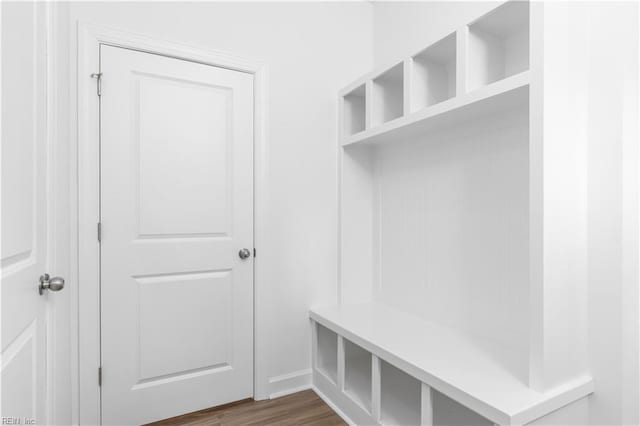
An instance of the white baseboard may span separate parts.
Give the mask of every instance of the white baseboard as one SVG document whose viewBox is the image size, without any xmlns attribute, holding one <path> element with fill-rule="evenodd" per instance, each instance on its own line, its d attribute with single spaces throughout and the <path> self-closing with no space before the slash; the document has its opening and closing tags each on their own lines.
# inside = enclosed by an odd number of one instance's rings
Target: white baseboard
<svg viewBox="0 0 640 426">
<path fill-rule="evenodd" d="M 341 410 L 314 385 L 310 386 L 314 391 L 331 409 L 349 425 L 356 426 L 356 423 L 354 422 Z"/>
<path fill-rule="evenodd" d="M 276 398 L 297 392 L 309 389 L 311 388 L 311 369 L 306 369 L 279 376 L 273 377 L 269 379 L 269 398 L 272 399 Z"/>
</svg>

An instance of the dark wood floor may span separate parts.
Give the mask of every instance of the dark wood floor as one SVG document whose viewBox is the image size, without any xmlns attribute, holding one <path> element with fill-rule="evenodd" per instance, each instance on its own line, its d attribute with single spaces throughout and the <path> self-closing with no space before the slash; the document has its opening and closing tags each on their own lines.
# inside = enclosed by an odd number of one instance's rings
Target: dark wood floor
<svg viewBox="0 0 640 426">
<path fill-rule="evenodd" d="M 153 423 L 154 426 L 176 426 L 180 425 L 199 426 L 265 426 L 269 425 L 288 426 L 306 425 L 304 426 L 347 425 L 344 421 L 321 399 L 311 390 L 307 390 L 272 400 L 256 401 L 249 399 L 176 417 Z"/>
</svg>

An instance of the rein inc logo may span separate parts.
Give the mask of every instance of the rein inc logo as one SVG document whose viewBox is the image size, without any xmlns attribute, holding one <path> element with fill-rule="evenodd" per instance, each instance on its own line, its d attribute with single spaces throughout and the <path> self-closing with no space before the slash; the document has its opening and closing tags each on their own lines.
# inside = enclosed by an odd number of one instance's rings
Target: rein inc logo
<svg viewBox="0 0 640 426">
<path fill-rule="evenodd" d="M 1 417 L 0 420 L 0 424 L 5 425 L 35 425 L 36 423 L 34 418 L 24 417 Z"/>
</svg>

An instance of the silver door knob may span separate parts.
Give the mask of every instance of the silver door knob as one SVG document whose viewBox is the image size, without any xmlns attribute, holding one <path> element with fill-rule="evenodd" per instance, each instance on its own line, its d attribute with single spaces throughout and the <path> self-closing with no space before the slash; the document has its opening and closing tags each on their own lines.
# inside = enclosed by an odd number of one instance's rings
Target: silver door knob
<svg viewBox="0 0 640 426">
<path fill-rule="evenodd" d="M 243 260 L 249 258 L 251 255 L 250 249 L 244 248 L 240 250 L 238 254 L 241 260 L 242 258 Z"/>
<path fill-rule="evenodd" d="M 39 281 L 40 283 L 38 288 L 40 296 L 43 294 L 44 290 L 59 291 L 63 289 L 65 284 L 65 280 L 61 277 L 56 277 L 50 278 L 49 274 L 45 274 L 40 277 Z"/>
</svg>

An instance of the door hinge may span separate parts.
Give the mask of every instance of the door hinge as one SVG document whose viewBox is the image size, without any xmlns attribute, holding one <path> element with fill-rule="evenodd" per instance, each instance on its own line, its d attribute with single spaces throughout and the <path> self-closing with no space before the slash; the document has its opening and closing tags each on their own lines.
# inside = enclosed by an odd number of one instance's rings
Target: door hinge
<svg viewBox="0 0 640 426">
<path fill-rule="evenodd" d="M 91 78 L 93 78 L 97 80 L 97 95 L 100 96 L 101 96 L 101 85 L 102 73 L 93 73 L 92 75 L 91 73 Z"/>
<path fill-rule="evenodd" d="M 99 367 L 98 370 L 98 385 L 101 386 L 102 384 L 102 367 Z"/>
<path fill-rule="evenodd" d="M 255 247 L 253 250 L 253 256 L 255 259 L 257 252 L 256 248 Z"/>
<path fill-rule="evenodd" d="M 102 235 L 101 226 L 101 222 L 98 222 L 97 225 L 97 236 L 98 242 L 101 242 L 101 233 Z"/>
</svg>

